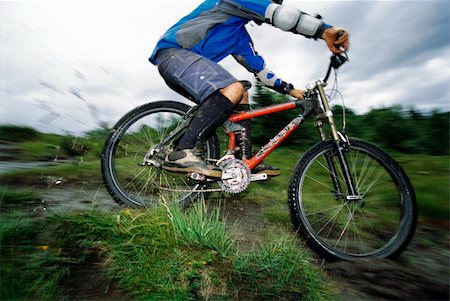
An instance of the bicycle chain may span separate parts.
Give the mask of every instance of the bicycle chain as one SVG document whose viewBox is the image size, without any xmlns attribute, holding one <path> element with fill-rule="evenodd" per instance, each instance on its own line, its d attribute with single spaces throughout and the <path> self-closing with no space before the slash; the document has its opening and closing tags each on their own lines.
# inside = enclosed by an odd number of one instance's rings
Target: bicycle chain
<svg viewBox="0 0 450 301">
<path fill-rule="evenodd" d="M 154 185 L 154 187 L 160 190 L 175 192 L 200 192 L 204 193 L 209 192 L 219 192 L 224 191 L 220 188 L 210 189 L 172 189 L 160 186 L 158 186 Z"/>
<path fill-rule="evenodd" d="M 174 189 L 160 186 L 153 184 L 154 187 L 160 190 L 183 193 L 194 192 L 208 193 L 209 192 L 221 192 L 221 191 L 229 193 L 239 193 L 245 190 L 248 186 L 250 182 L 249 179 L 250 171 L 246 165 L 241 160 L 233 159 L 226 159 L 219 163 L 219 164 L 224 171 L 223 173 L 236 172 L 236 169 L 239 170 L 243 169 L 244 174 L 240 173 L 238 174 L 244 177 L 238 179 L 238 184 L 235 188 L 233 185 L 235 183 L 222 182 L 225 180 L 218 180 L 216 181 L 221 188 L 209 189 Z"/>
</svg>

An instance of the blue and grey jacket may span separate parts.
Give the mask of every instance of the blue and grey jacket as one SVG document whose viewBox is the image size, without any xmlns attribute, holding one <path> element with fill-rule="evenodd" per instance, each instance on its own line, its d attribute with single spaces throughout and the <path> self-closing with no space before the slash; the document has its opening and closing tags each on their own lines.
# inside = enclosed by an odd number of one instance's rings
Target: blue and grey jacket
<svg viewBox="0 0 450 301">
<path fill-rule="evenodd" d="M 269 0 L 206 0 L 193 11 L 175 24 L 161 37 L 149 59 L 151 63 L 157 65 L 157 54 L 159 50 L 167 48 L 184 48 L 201 55 L 215 62 L 219 62 L 230 54 L 249 71 L 253 73 L 265 85 L 285 94 L 289 93 L 293 86 L 284 82 L 271 71 L 266 68 L 264 59 L 255 51 L 252 40 L 244 26 L 250 21 L 254 21 L 258 24 L 268 23 L 283 30 L 301 34 L 309 38 L 318 38 L 329 25 L 300 11 L 293 7 L 277 4 Z"/>
</svg>

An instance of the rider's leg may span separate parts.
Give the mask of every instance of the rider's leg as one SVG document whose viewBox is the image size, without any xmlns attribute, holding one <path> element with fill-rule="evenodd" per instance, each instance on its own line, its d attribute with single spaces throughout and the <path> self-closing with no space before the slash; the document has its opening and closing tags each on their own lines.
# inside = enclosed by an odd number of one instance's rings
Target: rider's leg
<svg viewBox="0 0 450 301">
<path fill-rule="evenodd" d="M 243 84 L 240 82 L 234 82 L 234 83 L 222 89 L 220 89 L 220 93 L 222 94 L 226 97 L 235 105 L 239 104 L 244 102 L 248 104 L 248 93 L 244 88 Z"/>
<path fill-rule="evenodd" d="M 234 105 L 240 101 L 243 97 L 244 91 L 242 84 L 236 82 L 210 95 L 199 107 L 189 127 L 177 146 L 177 150 L 190 149 L 194 148 L 197 141 L 204 142 L 213 134 L 217 127 L 223 124 L 228 118 L 232 114 Z"/>
<path fill-rule="evenodd" d="M 238 103 L 242 99 L 244 91 L 243 85 L 237 82 L 213 93 L 200 105 L 183 137 L 178 144 L 176 150 L 168 155 L 165 167 L 170 170 L 176 171 L 195 172 L 210 176 L 217 177 L 221 176 L 220 170 L 215 166 L 208 164 L 199 158 L 194 150 L 197 141 L 204 142 L 209 139 L 216 129 L 226 121 L 233 111 L 234 103 Z"/>
<path fill-rule="evenodd" d="M 249 158 L 253 155 L 251 150 L 252 146 L 251 142 L 252 128 L 252 122 L 250 118 L 245 120 L 236 122 L 246 130 L 244 135 L 240 133 L 236 133 L 236 144 L 242 146 L 242 144 L 244 149 L 240 149 L 236 155 L 240 158 L 242 157 Z M 237 104 L 234 108 L 236 112 L 249 111 L 250 107 L 248 99 L 248 93 L 246 90 L 242 99 L 239 104 Z M 242 143 L 242 139 L 245 139 L 244 143 Z"/>
<path fill-rule="evenodd" d="M 157 59 L 159 72 L 170 87 L 176 87 L 176 91 L 182 90 L 199 106 L 185 134 L 180 140 L 175 151 L 168 155 L 164 168 L 175 171 L 196 172 L 209 176 L 220 176 L 221 173 L 217 166 L 212 165 L 202 160 L 201 155 L 196 150 L 195 146 L 198 141 L 206 141 L 214 132 L 229 116 L 232 112 L 233 106 L 241 101 L 244 91 L 243 85 L 221 66 L 214 62 L 187 50 L 183 49 L 172 48 L 159 51 Z"/>
<path fill-rule="evenodd" d="M 245 138 L 240 134 L 236 134 L 236 144 L 240 145 L 244 144 L 244 149 L 238 152 L 237 156 L 249 158 L 253 156 L 252 149 L 252 119 L 248 119 L 236 122 L 245 129 Z M 264 173 L 270 176 L 276 176 L 280 175 L 280 169 L 276 167 L 267 164 L 263 161 L 252 170 L 252 173 Z M 248 99 L 248 92 L 246 91 L 243 98 L 241 102 L 235 106 L 235 111 L 239 112 L 242 111 L 249 111 L 250 107 Z M 243 144 L 242 139 L 246 139 Z"/>
</svg>

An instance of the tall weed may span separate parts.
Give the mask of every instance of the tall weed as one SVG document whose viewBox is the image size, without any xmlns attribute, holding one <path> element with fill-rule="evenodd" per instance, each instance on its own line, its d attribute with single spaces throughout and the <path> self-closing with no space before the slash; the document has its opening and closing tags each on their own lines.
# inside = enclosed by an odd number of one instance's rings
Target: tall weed
<svg viewBox="0 0 450 301">
<path fill-rule="evenodd" d="M 181 244 L 189 247 L 209 249 L 216 251 L 221 257 L 226 257 L 235 244 L 230 233 L 226 228 L 225 221 L 221 221 L 220 205 L 213 209 L 208 210 L 204 200 L 202 200 L 194 205 L 186 211 L 182 211 L 179 207 L 167 208 L 169 215 L 174 227 L 176 237 Z"/>
<path fill-rule="evenodd" d="M 65 266 L 70 260 L 62 256 L 60 248 L 56 248 L 47 244 L 46 239 L 38 237 L 45 228 L 42 220 L 36 221 L 32 221 L 22 214 L 16 213 L 9 213 L 2 216 L 0 224 L 0 300 L 63 300 L 65 296 L 64 290 L 57 284 L 68 274 L 68 270 Z"/>
<path fill-rule="evenodd" d="M 290 234 L 282 234 L 277 236 L 274 240 L 260 245 L 259 249 L 245 254 L 239 254 L 234 262 L 233 282 L 236 286 L 236 292 L 240 299 L 263 300 L 271 300 L 282 296 L 290 300 L 309 300 L 314 301 L 325 300 L 329 300 L 331 292 L 324 272 L 319 269 L 313 261 L 311 257 L 298 242 L 297 238 Z"/>
</svg>

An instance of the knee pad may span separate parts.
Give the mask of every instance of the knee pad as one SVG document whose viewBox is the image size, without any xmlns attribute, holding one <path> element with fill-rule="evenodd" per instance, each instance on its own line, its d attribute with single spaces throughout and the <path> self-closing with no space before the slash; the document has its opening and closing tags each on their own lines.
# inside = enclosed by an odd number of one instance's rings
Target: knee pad
<svg viewBox="0 0 450 301">
<path fill-rule="evenodd" d="M 324 29 L 324 23 L 318 19 L 311 16 L 307 14 L 302 12 L 296 8 L 291 6 L 273 3 L 268 6 L 266 10 L 265 17 L 272 25 L 282 30 L 286 31 L 290 31 L 299 34 L 303 35 L 309 38 L 314 38 L 316 39 L 320 37 Z"/>
</svg>

